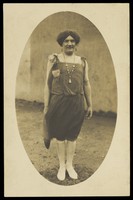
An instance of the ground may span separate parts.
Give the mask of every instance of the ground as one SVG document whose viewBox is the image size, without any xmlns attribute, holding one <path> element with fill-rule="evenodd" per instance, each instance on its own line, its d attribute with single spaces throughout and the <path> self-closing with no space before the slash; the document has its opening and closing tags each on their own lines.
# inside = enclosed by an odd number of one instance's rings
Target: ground
<svg viewBox="0 0 133 200">
<path fill-rule="evenodd" d="M 77 142 L 76 150 L 73 163 L 77 172 L 79 176 L 77 180 L 72 180 L 66 173 L 66 179 L 63 181 L 59 181 L 56 177 L 59 165 L 58 159 L 56 151 L 56 142 L 54 138 L 51 143 L 50 149 L 48 150 L 44 147 L 43 137 L 44 133 L 43 132 L 43 104 L 34 102 L 30 102 L 22 100 L 16 100 L 16 110 L 18 126 L 21 138 L 25 149 L 32 163 L 37 170 L 43 177 L 52 182 L 61 185 L 73 185 L 81 182 L 87 179 L 98 169 L 105 157 L 108 151 L 113 137 L 115 126 L 116 120 L 116 116 L 102 115 L 98 115 L 94 113 L 93 117 L 89 120 L 85 119 L 79 136 Z"/>
</svg>

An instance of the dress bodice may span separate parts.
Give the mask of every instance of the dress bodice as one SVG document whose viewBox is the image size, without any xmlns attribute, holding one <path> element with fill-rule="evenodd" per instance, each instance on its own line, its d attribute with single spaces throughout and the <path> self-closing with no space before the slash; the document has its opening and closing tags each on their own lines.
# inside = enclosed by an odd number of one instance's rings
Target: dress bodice
<svg viewBox="0 0 133 200">
<path fill-rule="evenodd" d="M 62 94 L 67 95 L 72 95 L 83 94 L 84 68 L 84 67 L 83 63 L 79 64 L 80 63 L 67 63 L 61 62 L 58 60 L 59 61 L 55 62 L 51 69 L 48 80 L 49 85 L 50 89 L 50 91 L 52 94 L 56 94 L 58 95 Z"/>
</svg>

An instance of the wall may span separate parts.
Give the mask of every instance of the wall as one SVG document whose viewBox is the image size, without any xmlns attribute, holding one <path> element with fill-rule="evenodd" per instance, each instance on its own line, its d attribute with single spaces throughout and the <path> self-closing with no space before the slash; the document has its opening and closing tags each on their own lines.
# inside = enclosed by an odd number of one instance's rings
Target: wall
<svg viewBox="0 0 133 200">
<path fill-rule="evenodd" d="M 16 84 L 16 98 L 19 98 L 34 101 L 43 102 L 43 94 L 45 78 L 46 73 L 47 57 L 52 53 L 59 53 L 61 49 L 57 43 L 56 38 L 59 32 L 68 29 L 73 29 L 78 32 L 81 38 L 77 53 L 78 55 L 86 57 L 89 65 L 89 76 L 92 89 L 93 110 L 98 111 L 102 110 L 106 112 L 108 111 L 117 112 L 117 90 L 115 77 L 115 73 L 112 59 L 109 50 L 105 41 L 103 37 L 96 27 L 87 19 L 80 15 L 76 13 L 70 12 L 61 12 L 50 16 L 42 21 L 36 28 L 31 35 L 30 39 L 26 45 L 20 64 Z"/>
<path fill-rule="evenodd" d="M 30 50 L 30 41 L 29 39 L 26 45 L 22 55 L 21 58 L 18 70 L 18 73 L 16 79 L 16 98 L 20 99 L 31 100 L 32 100 L 30 92 L 30 81 L 31 73 L 30 73 L 31 71 L 30 66 L 31 68 L 30 52 L 31 48 Z"/>
</svg>

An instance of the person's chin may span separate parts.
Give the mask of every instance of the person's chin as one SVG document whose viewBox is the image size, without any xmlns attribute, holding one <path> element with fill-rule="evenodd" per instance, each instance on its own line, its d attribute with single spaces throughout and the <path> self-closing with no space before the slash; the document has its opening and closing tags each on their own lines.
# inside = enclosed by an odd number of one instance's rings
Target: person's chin
<svg viewBox="0 0 133 200">
<path fill-rule="evenodd" d="M 75 52 L 74 51 L 73 49 L 70 49 L 66 51 L 66 54 L 71 55 Z"/>
</svg>

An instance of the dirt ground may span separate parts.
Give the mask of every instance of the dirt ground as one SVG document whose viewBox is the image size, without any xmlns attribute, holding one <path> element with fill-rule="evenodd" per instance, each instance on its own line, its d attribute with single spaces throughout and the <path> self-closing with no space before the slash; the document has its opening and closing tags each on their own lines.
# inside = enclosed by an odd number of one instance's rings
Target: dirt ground
<svg viewBox="0 0 133 200">
<path fill-rule="evenodd" d="M 42 124 L 43 120 L 43 104 L 34 102 L 29 102 L 22 100 L 16 100 L 16 110 L 18 126 L 21 138 L 25 149 L 32 163 L 39 173 L 45 178 L 51 182 L 61 185 L 73 185 L 81 182 L 89 178 L 98 168 L 101 164 L 105 157 L 109 149 L 112 139 L 114 132 L 116 120 L 116 117 L 110 117 L 105 115 L 99 115 L 94 113 L 94 114 L 91 120 L 85 119 L 79 136 L 77 142 L 76 150 L 73 163 L 77 172 L 79 177 L 77 180 L 72 180 L 66 173 L 66 179 L 63 181 L 59 181 L 56 177 L 59 165 L 56 150 L 56 141 L 52 139 L 51 145 L 49 150 L 46 149 L 43 142 L 43 128 Z"/>
</svg>

